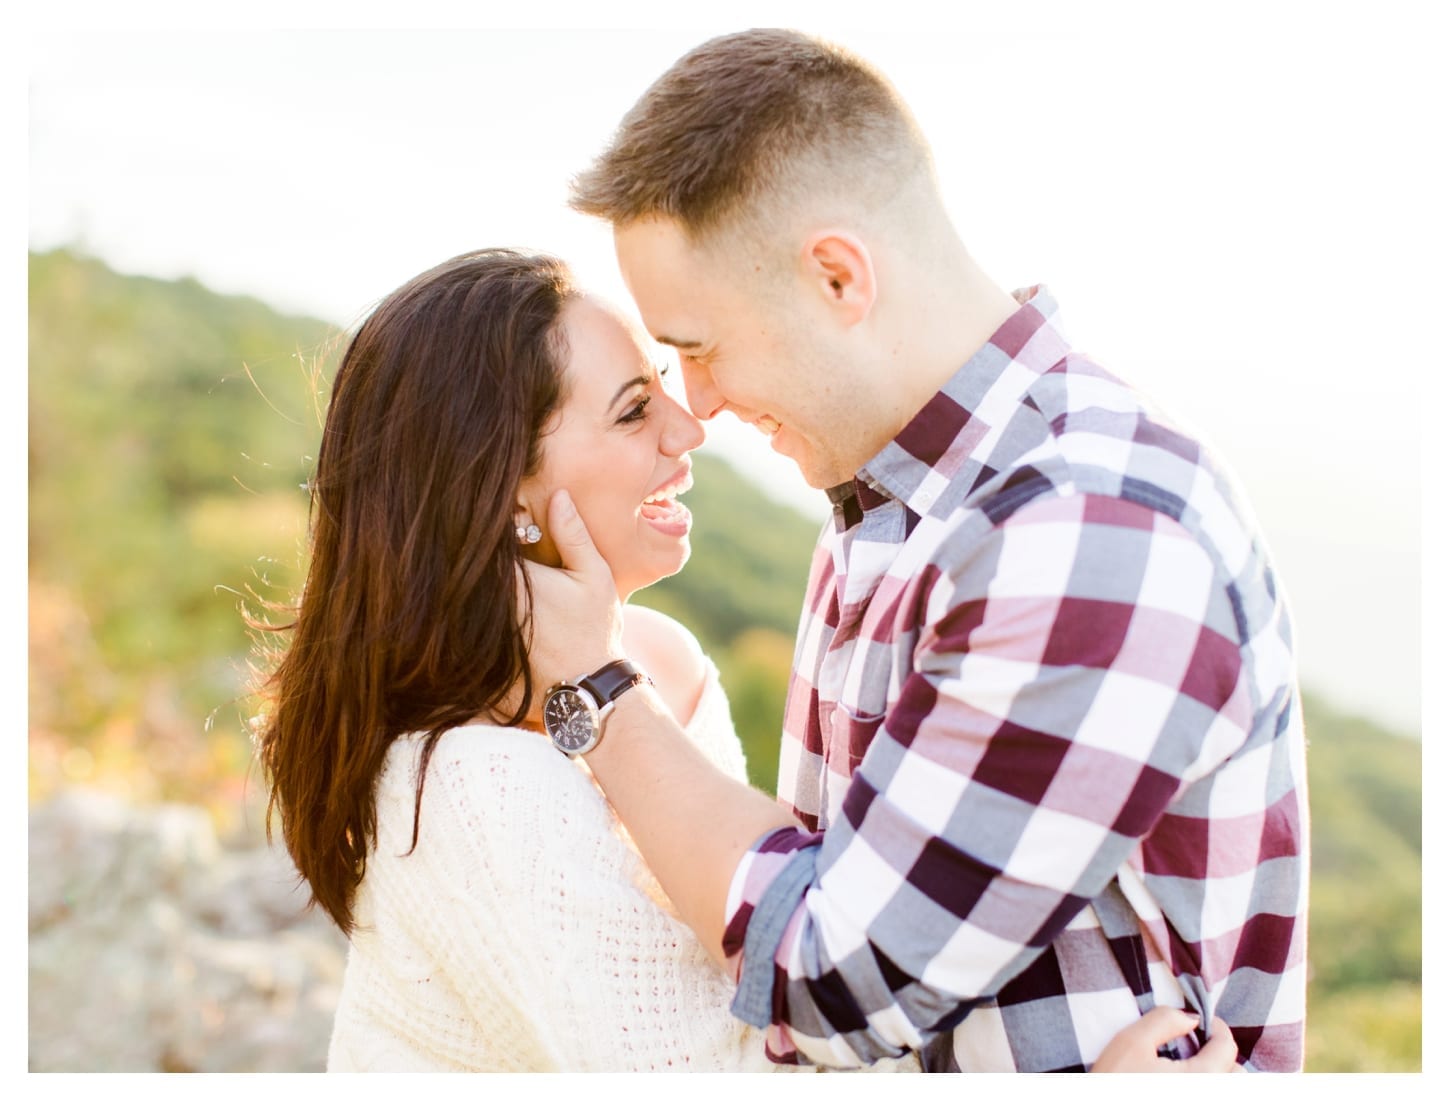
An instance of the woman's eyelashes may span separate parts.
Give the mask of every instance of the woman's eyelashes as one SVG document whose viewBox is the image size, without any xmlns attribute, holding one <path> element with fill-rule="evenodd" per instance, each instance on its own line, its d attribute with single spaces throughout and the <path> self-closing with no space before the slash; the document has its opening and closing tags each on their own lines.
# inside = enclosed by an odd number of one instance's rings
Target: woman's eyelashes
<svg viewBox="0 0 1450 1101">
<path fill-rule="evenodd" d="M 652 399 L 652 393 L 644 392 L 625 414 L 618 419 L 617 423 L 622 424 L 636 423 L 645 420 L 648 416 L 647 407 Z M 668 364 L 656 367 L 655 376 L 651 383 L 651 389 L 661 385 L 669 370 Z"/>
<path fill-rule="evenodd" d="M 617 423 L 625 424 L 643 421 L 647 416 L 647 407 L 651 400 L 651 395 L 645 394 L 636 401 L 625 414 L 620 417 Z"/>
</svg>

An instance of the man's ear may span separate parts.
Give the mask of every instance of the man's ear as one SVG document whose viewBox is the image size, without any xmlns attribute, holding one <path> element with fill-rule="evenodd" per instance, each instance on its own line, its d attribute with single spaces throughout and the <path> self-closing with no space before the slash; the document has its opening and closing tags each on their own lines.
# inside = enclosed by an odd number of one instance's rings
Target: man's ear
<svg viewBox="0 0 1450 1101">
<path fill-rule="evenodd" d="M 801 270 L 808 284 L 847 326 L 855 325 L 868 315 L 875 301 L 877 290 L 874 268 L 868 247 L 857 235 L 841 229 L 826 229 L 813 234 L 804 242 L 800 255 Z"/>
</svg>

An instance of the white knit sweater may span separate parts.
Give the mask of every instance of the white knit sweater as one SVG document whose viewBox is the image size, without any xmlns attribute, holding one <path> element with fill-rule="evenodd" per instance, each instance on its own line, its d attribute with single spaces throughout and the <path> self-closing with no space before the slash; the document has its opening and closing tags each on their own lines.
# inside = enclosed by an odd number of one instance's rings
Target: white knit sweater
<svg viewBox="0 0 1450 1101">
<path fill-rule="evenodd" d="M 423 737 L 400 738 L 390 750 L 377 790 L 378 837 L 355 901 L 356 921 L 329 1054 L 328 1070 L 489 1071 L 774 1070 L 763 1054 L 763 1036 L 729 1015 L 733 987 L 676 915 L 582 763 L 565 758 L 538 732 L 472 724 L 442 735 L 428 767 L 417 848 L 410 856 L 417 764 Z M 687 730 L 712 762 L 743 782 L 746 765 L 714 667 Z M 708 823 L 682 823 L 681 829 L 708 829 Z"/>
</svg>

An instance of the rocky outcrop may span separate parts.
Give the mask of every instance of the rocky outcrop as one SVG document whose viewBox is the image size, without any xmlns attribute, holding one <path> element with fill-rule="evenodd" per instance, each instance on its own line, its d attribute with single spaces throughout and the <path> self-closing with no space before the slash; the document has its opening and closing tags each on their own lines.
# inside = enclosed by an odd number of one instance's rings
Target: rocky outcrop
<svg viewBox="0 0 1450 1101">
<path fill-rule="evenodd" d="M 73 789 L 31 809 L 29 845 L 29 1070 L 34 1071 L 301 1071 L 322 1070 L 346 954 L 346 941 L 322 913 L 305 911 L 306 895 L 284 850 L 260 845 L 234 848 L 222 846 L 205 811 L 179 804 L 138 808 L 106 794 Z"/>
</svg>

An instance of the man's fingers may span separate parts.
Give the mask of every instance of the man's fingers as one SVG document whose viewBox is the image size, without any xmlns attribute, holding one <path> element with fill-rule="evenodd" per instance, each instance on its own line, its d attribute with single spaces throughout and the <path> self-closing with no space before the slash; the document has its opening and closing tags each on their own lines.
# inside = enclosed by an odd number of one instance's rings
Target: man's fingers
<svg viewBox="0 0 1450 1101">
<path fill-rule="evenodd" d="M 1186 1069 L 1196 1072 L 1211 1073 L 1243 1070 L 1237 1061 L 1238 1049 L 1231 1031 L 1222 1019 L 1214 1017 L 1211 1034 L 1207 1042 L 1194 1057 L 1186 1062 Z"/>
<path fill-rule="evenodd" d="M 1183 1010 L 1167 1006 L 1157 1006 L 1142 1016 L 1130 1029 L 1138 1034 L 1138 1038 L 1150 1043 L 1155 1049 L 1192 1032 L 1199 1024 L 1199 1016 Z"/>
<path fill-rule="evenodd" d="M 549 530 L 564 569 L 574 572 L 589 574 L 608 569 L 598 552 L 586 527 L 566 490 L 560 490 L 551 497 L 548 508 Z"/>
<path fill-rule="evenodd" d="M 518 563 L 523 577 L 527 579 L 530 599 L 520 595 L 520 616 L 530 623 L 529 664 L 539 684 L 551 684 L 577 677 L 624 656 L 621 638 L 621 615 L 619 599 L 609 565 L 599 553 L 583 521 L 566 493 L 562 490 L 552 495 L 547 509 L 548 538 L 560 566 L 554 567 L 527 560 Z"/>
<path fill-rule="evenodd" d="M 1197 1016 L 1172 1007 L 1158 1006 L 1127 1025 L 1110 1040 L 1093 1066 L 1094 1072 L 1145 1072 L 1180 1073 L 1186 1068 L 1182 1062 L 1162 1057 L 1157 1053 L 1160 1047 L 1192 1031 L 1200 1023 Z"/>
</svg>

